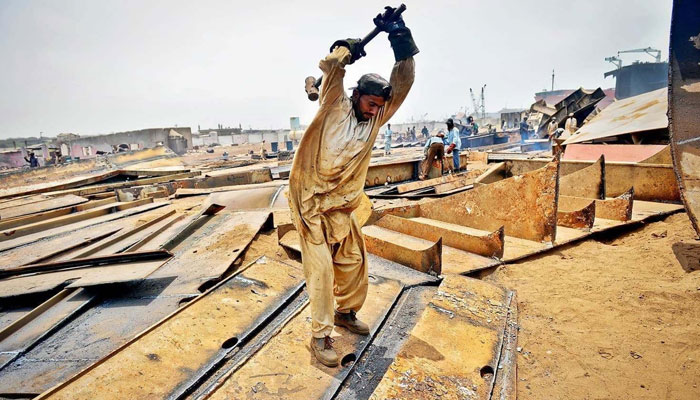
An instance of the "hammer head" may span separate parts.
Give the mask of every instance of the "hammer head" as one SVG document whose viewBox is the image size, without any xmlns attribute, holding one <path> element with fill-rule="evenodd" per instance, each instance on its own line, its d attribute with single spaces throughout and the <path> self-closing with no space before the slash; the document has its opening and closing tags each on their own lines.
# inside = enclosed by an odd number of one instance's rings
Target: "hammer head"
<svg viewBox="0 0 700 400">
<path fill-rule="evenodd" d="M 308 76 L 305 80 L 305 90 L 310 101 L 314 101 L 318 100 L 319 96 L 319 91 L 316 78 L 312 76 Z"/>
</svg>

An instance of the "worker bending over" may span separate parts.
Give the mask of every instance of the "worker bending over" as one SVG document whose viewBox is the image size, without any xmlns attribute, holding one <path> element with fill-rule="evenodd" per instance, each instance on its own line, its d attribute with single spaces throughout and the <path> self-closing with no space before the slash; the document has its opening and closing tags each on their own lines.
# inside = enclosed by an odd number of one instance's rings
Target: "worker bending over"
<svg viewBox="0 0 700 400">
<path fill-rule="evenodd" d="M 356 314 L 365 301 L 368 288 L 368 268 L 364 240 L 354 211 L 364 196 L 363 190 L 372 150 L 380 127 L 384 125 L 398 109 L 406 97 L 414 80 L 414 55 L 419 53 L 410 32 L 401 18 L 385 22 L 386 14 L 375 18 L 375 24 L 388 35 L 396 59 L 389 82 L 377 74 L 366 74 L 360 78 L 350 97 L 345 94 L 343 84 L 346 67 L 365 55 L 357 39 L 339 40 L 332 46 L 331 53 L 319 63 L 323 74 L 319 99 L 320 108 L 304 135 L 295 156 L 290 175 L 289 198 L 293 221 L 299 233 L 303 265 L 311 312 L 311 350 L 319 361 L 329 367 L 337 366 L 339 361 L 330 336 L 336 324 L 362 336 L 370 333 L 368 325 L 358 320 Z"/>
<path fill-rule="evenodd" d="M 421 165 L 421 173 L 419 176 L 419 180 L 425 180 L 430 173 L 433 163 L 437 159 L 440 164 L 440 174 L 441 176 L 444 165 L 444 156 L 445 152 L 444 143 L 444 131 L 440 130 L 436 135 L 427 140 L 424 149 L 424 159 Z"/>
</svg>

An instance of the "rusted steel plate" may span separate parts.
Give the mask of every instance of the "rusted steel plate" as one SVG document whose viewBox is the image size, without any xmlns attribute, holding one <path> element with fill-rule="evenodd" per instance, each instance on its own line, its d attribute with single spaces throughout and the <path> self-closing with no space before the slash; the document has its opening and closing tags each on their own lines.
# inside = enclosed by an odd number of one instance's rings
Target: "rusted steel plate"
<svg viewBox="0 0 700 400">
<path fill-rule="evenodd" d="M 11 208 L 17 206 L 26 205 L 38 202 L 44 201 L 51 198 L 50 196 L 42 195 L 27 195 L 29 196 L 24 196 L 0 199 L 0 210 L 3 210 L 7 208 Z"/>
<path fill-rule="evenodd" d="M 581 229 L 591 229 L 594 223 L 596 212 L 596 201 L 590 201 L 590 204 L 579 210 L 567 211 L 559 210 L 557 214 L 557 225 L 566 227 Z"/>
<path fill-rule="evenodd" d="M 421 181 L 416 181 L 398 185 L 397 188 L 398 193 L 404 193 L 419 189 L 446 183 L 454 181 L 458 179 L 458 175 L 446 175 L 438 178 L 428 179 Z"/>
<path fill-rule="evenodd" d="M 419 161 L 400 161 L 400 162 L 370 165 L 366 176 L 365 187 L 379 186 L 387 183 L 392 183 L 405 181 L 413 179 L 417 176 L 416 169 Z"/>
<path fill-rule="evenodd" d="M 499 367 L 508 314 L 509 292 L 497 286 L 481 281 L 459 276 L 449 275 L 443 281 L 400 351 L 370 398 L 378 400 L 393 399 L 490 399 L 494 388 L 495 374 Z"/>
<path fill-rule="evenodd" d="M 670 145 L 661 146 L 662 149 L 651 156 L 639 162 L 639 163 L 652 164 L 672 164 L 672 159 Z M 638 145 L 640 146 L 655 147 L 657 146 L 651 145 Z"/>
<path fill-rule="evenodd" d="M 82 196 L 108 191 L 112 191 L 116 189 L 134 186 L 152 185 L 164 182 L 190 178 L 201 175 L 201 171 L 194 171 L 196 172 L 191 172 L 167 175 L 121 182 L 90 186 L 51 192 L 48 194 L 57 195 L 72 194 Z"/>
<path fill-rule="evenodd" d="M 420 216 L 428 218 L 467 226 L 483 230 L 493 231 L 505 226 L 505 234 L 535 241 L 554 242 L 556 231 L 557 200 L 559 162 L 556 160 L 537 170 L 518 176 L 507 179 L 437 200 L 421 204 L 419 208 Z"/>
<path fill-rule="evenodd" d="M 0 297 L 10 297 L 33 293 L 46 292 L 64 286 L 70 288 L 84 287 L 110 283 L 127 282 L 144 279 L 164 264 L 167 260 L 149 260 L 118 264 L 118 267 L 107 265 L 70 270 L 64 270 L 51 273 L 17 277 L 6 279 L 0 281 Z"/>
<path fill-rule="evenodd" d="M 82 197 L 70 195 L 51 198 L 42 201 L 26 204 L 18 205 L 14 207 L 1 209 L 0 212 L 0 220 L 22 216 L 51 210 L 76 205 L 87 202 L 89 200 Z"/>
<path fill-rule="evenodd" d="M 639 163 L 605 162 L 605 170 L 606 196 L 615 197 L 624 193 L 631 187 L 635 187 L 635 198 L 639 200 L 653 201 L 676 202 L 680 201 L 680 193 L 672 165 L 663 164 L 645 164 Z M 531 159 L 526 160 L 510 160 L 506 162 L 510 174 L 515 175 L 534 170 L 550 161 L 547 159 Z M 591 165 L 591 162 L 583 161 L 561 161 L 561 175 L 565 176 Z"/>
<path fill-rule="evenodd" d="M 225 206 L 229 211 L 245 210 L 268 209 L 276 208 L 285 209 L 289 209 L 289 206 L 284 195 L 280 194 L 287 187 L 283 186 L 268 186 L 270 187 L 254 188 L 246 190 L 223 192 L 213 193 L 208 196 L 211 202 Z M 279 202 L 280 199 L 285 200 L 284 202 Z"/>
<path fill-rule="evenodd" d="M 605 199 L 605 160 L 603 155 L 598 160 L 591 165 L 569 174 L 560 177 L 560 195 L 598 199 Z"/>
<path fill-rule="evenodd" d="M 171 250 L 175 257 L 149 277 L 149 279 L 168 278 L 176 277 L 163 293 L 194 293 L 203 285 L 217 280 L 232 267 L 237 258 L 241 255 L 261 229 L 272 229 L 272 216 L 268 211 L 262 212 L 255 212 L 223 212 L 211 217 L 211 221 L 191 235 L 180 245 Z"/>
<path fill-rule="evenodd" d="M 256 327 L 263 323 L 291 296 L 300 290 L 303 284 L 303 273 L 300 266 L 263 258 L 241 273 L 219 284 L 109 355 L 99 362 L 65 383 L 41 395 L 41 399 L 132 399 L 165 398 L 179 394 L 203 376 L 216 362 L 221 360 L 240 341 L 245 340 Z"/>
<path fill-rule="evenodd" d="M 631 219 L 635 197 L 635 191 L 631 187 L 627 192 L 616 198 L 611 198 L 604 200 L 595 200 L 595 217 L 600 218 L 621 221 L 627 221 Z M 561 196 L 559 200 L 559 205 L 561 210 L 570 212 L 589 206 L 590 199 L 581 198 L 579 197 Z"/>
<path fill-rule="evenodd" d="M 697 220 L 700 213 L 700 132 L 699 128 L 700 124 L 700 48 L 700 29 L 698 23 L 700 16 L 697 2 L 686 0 L 674 0 L 671 27 L 669 99 L 669 125 L 673 162 L 678 183 L 687 212 L 693 227 L 700 237 L 700 225 Z"/>
<path fill-rule="evenodd" d="M 275 180 L 275 181 L 253 184 L 247 184 L 230 186 L 226 186 L 215 188 L 210 188 L 192 189 L 186 188 L 178 189 L 175 193 L 175 198 L 180 198 L 184 197 L 206 195 L 214 193 L 222 192 L 246 190 L 251 189 L 267 187 L 280 187 L 278 186 L 288 185 L 288 180 Z"/>
<path fill-rule="evenodd" d="M 310 352 L 309 347 L 311 327 L 310 311 L 307 305 L 274 337 L 257 353 L 237 370 L 227 377 L 223 384 L 205 398 L 210 400 L 229 399 L 331 399 L 342 382 L 350 372 L 355 360 L 359 360 L 365 348 L 369 343 L 368 337 L 356 335 L 342 328 L 335 329 L 331 336 L 335 341 L 333 345 L 342 361 L 341 367 L 329 368 L 319 363 Z M 370 274 L 370 281 L 367 299 L 363 307 L 358 313 L 358 318 L 370 325 L 370 337 L 374 336 L 401 292 L 402 286 L 399 282 Z"/>
<path fill-rule="evenodd" d="M 441 238 L 444 245 L 481 255 L 487 257 L 495 257 L 499 258 L 503 256 L 504 235 L 504 231 L 503 227 L 493 232 L 483 235 L 471 235 L 460 231 L 452 230 L 438 224 L 434 223 L 430 220 L 425 218 L 415 218 L 411 219 L 398 217 L 393 215 L 386 215 L 376 222 L 377 226 L 405 234 L 436 242 Z"/>
<path fill-rule="evenodd" d="M 108 204 L 104 206 L 88 210 L 51 219 L 0 231 L 0 241 L 5 241 L 54 228 L 63 226 L 121 211 L 151 203 L 154 201 L 151 199 L 145 199 L 132 202 Z"/>
<path fill-rule="evenodd" d="M 74 232 L 90 227 L 98 229 L 104 229 L 105 232 L 113 229 L 114 225 L 108 226 L 103 225 L 104 223 L 119 220 L 123 218 L 149 211 L 169 205 L 169 202 L 159 202 L 157 203 L 151 203 L 114 213 L 112 213 L 98 217 L 85 220 L 66 225 L 60 226 L 13 239 L 4 241 L 0 241 L 0 252 L 4 251 L 35 242 L 39 240 L 51 238 L 60 235 L 69 235 Z M 116 222 L 111 223 L 116 225 Z"/>
<path fill-rule="evenodd" d="M 575 160 L 588 161 L 593 161 L 597 159 L 601 156 L 605 156 L 606 160 L 610 162 L 647 163 L 658 164 L 671 164 L 670 153 L 667 153 L 669 158 L 656 157 L 663 149 L 667 149 L 668 145 L 638 144 L 572 144 L 566 146 L 566 150 L 562 158 L 563 161 Z"/>
<path fill-rule="evenodd" d="M 362 228 L 365 244 L 368 252 L 422 272 L 427 273 L 441 274 L 442 270 L 442 242 L 441 238 L 434 242 L 422 239 L 376 226 L 370 225 Z"/>
<path fill-rule="evenodd" d="M 0 221 L 0 230 L 6 230 L 12 228 L 39 222 L 70 214 L 96 208 L 116 202 L 116 198 L 112 197 L 112 198 L 90 201 L 77 205 L 29 215 L 12 218 Z"/>
</svg>

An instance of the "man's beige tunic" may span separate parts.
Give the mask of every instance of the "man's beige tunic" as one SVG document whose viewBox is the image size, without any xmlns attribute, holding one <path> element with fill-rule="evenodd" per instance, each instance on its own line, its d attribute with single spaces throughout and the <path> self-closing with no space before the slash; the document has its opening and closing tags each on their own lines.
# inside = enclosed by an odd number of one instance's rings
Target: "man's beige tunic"
<svg viewBox="0 0 700 400">
<path fill-rule="evenodd" d="M 391 99 L 387 101 L 378 114 L 368 121 L 359 122 L 355 115 L 351 99 L 345 94 L 343 85 L 344 67 L 350 60 L 350 51 L 344 47 L 338 47 L 319 63 L 324 76 L 319 99 L 320 107 L 314 119 L 306 131 L 296 152 L 290 175 L 290 204 L 293 221 L 300 235 L 303 262 L 311 308 L 313 337 L 329 336 L 333 328 L 335 299 L 339 312 L 358 311 L 366 298 L 368 281 L 365 248 L 360 228 L 353 212 L 360 204 L 371 153 L 379 128 L 387 122 L 400 106 L 408 93 L 414 78 L 414 59 L 410 58 L 397 62 L 394 66 L 390 80 L 393 90 Z"/>
</svg>

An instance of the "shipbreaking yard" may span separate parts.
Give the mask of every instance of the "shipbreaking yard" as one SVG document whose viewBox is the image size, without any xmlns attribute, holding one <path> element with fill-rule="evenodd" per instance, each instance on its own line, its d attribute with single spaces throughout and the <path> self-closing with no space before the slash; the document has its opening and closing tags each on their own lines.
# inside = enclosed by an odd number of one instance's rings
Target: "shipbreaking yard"
<svg viewBox="0 0 700 400">
<path fill-rule="evenodd" d="M 424 163 L 424 143 L 446 125 L 444 120 L 397 123 L 387 145 L 383 126 L 371 152 L 361 205 L 352 212 L 361 227 L 369 266 L 369 294 L 357 317 L 369 325 L 370 334 L 362 337 L 336 325 L 331 336 L 341 364 L 334 369 L 319 363 L 308 341 L 313 319 L 302 260 L 303 232 L 297 231 L 291 209 L 290 172 L 306 128 L 293 116 L 289 130 L 168 127 L 90 136 L 67 134 L 17 146 L 0 153 L 0 361 L 0 399 L 499 399 L 700 399 L 700 229 L 698 224 L 700 165 L 700 52 L 698 2 L 675 0 L 668 62 L 660 61 L 660 52 L 650 47 L 617 53 L 642 52 L 657 57 L 654 63 L 616 64 L 617 88 L 553 90 L 538 92 L 529 109 L 503 109 L 498 115 L 485 114 L 483 86 L 481 104 L 472 96 L 476 127 L 466 111 L 450 115 L 462 137 L 461 168 L 451 172 L 452 156 Z M 39 159 L 30 169 L 23 160 L 32 151 Z"/>
</svg>

